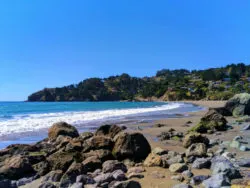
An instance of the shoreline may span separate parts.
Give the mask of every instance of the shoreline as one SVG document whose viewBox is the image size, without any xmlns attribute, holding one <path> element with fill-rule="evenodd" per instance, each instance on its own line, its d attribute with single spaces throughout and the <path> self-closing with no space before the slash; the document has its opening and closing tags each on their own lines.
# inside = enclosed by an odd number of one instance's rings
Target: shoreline
<svg viewBox="0 0 250 188">
<path fill-rule="evenodd" d="M 139 112 L 132 114 L 109 117 L 103 119 L 97 120 L 84 121 L 82 122 L 77 120 L 76 123 L 72 123 L 72 125 L 76 126 L 79 132 L 91 131 L 95 131 L 98 127 L 104 124 L 130 125 L 139 124 L 142 122 L 153 122 L 156 120 L 162 119 L 165 117 L 170 118 L 175 117 L 179 117 L 186 114 L 191 110 L 198 111 L 200 106 L 190 107 L 187 106 L 174 108 L 170 107 L 175 103 L 170 104 L 169 109 L 164 107 L 164 104 L 160 105 L 158 110 L 157 106 L 152 107 L 148 107 L 150 111 L 147 111 L 147 107 L 138 107 L 142 110 L 138 110 L 138 108 L 133 108 L 129 109 L 125 108 L 120 110 L 125 112 L 128 110 L 137 111 Z M 7 146 L 11 144 L 23 143 L 30 144 L 40 140 L 42 136 L 44 139 L 47 135 L 47 128 L 42 126 L 39 130 L 31 127 L 32 129 L 28 131 L 24 132 L 13 132 L 10 134 L 0 136 L 0 150 Z M 98 112 L 102 113 L 106 113 L 108 111 L 116 110 L 114 109 L 104 110 Z M 72 118 L 69 114 L 69 112 L 66 112 L 67 117 Z M 35 123 L 39 122 L 38 121 L 40 119 L 34 119 Z M 78 111 L 73 112 L 77 115 L 79 114 Z M 93 114 L 95 114 L 95 111 L 89 111 Z M 34 122 L 31 118 L 29 123 Z M 48 127 L 51 126 L 51 123 L 48 123 Z M 183 103 L 181 102 L 175 102 L 178 103 Z M 155 109 L 155 111 L 151 111 Z M 83 114 L 85 113 L 83 110 Z M 162 112 L 161 107 L 163 110 Z M 38 139 L 35 138 L 38 137 Z M 119 112 L 114 112 L 117 113 Z M 85 115 L 80 115 L 83 116 Z M 59 119 L 61 118 L 56 118 Z"/>
<path fill-rule="evenodd" d="M 169 130 L 170 128 L 174 129 L 178 132 L 187 133 L 188 129 L 198 123 L 203 115 L 207 112 L 209 108 L 213 108 L 222 107 L 225 103 L 225 101 L 177 101 L 182 102 L 189 103 L 204 107 L 200 110 L 195 112 L 191 112 L 185 113 L 189 116 L 178 116 L 170 118 L 165 117 L 155 120 L 151 122 L 125 123 L 122 125 L 128 126 L 126 132 L 133 134 L 134 133 L 140 133 L 144 135 L 148 141 L 152 149 L 158 147 L 163 148 L 161 149 L 181 153 L 185 153 L 185 149 L 182 142 L 178 140 L 169 140 L 161 141 L 158 137 L 158 135 Z M 177 184 L 181 184 L 178 180 L 172 179 L 173 174 L 164 168 L 155 166 L 153 167 L 148 167 L 144 166 L 145 170 L 142 174 L 145 178 L 139 178 L 135 177 L 130 179 L 136 181 L 137 181 L 141 184 L 142 188 L 170 188 Z M 209 140 L 215 140 L 219 138 L 222 142 L 228 142 L 233 140 L 235 136 L 241 136 L 245 138 L 249 137 L 247 132 L 242 132 L 240 126 L 233 126 L 233 129 L 228 130 L 222 133 L 218 132 L 218 134 L 205 134 Z M 227 151 L 232 153 L 236 153 L 235 159 L 237 160 L 243 158 L 245 159 L 250 158 L 250 153 L 241 151 L 239 149 L 230 147 L 226 145 L 222 147 L 227 147 Z M 210 176 L 212 172 L 208 169 L 192 169 L 192 171 L 195 176 L 198 175 Z M 25 188 L 30 188 L 37 187 L 41 182 L 42 178 L 38 179 L 20 187 Z M 229 125 L 233 125 L 236 119 L 232 117 L 226 117 Z M 156 178 L 152 175 L 156 173 L 162 175 L 162 178 Z M 212 148 L 214 152 L 219 149 L 222 145 L 219 145 Z M 246 174 L 250 173 L 250 169 L 244 169 Z M 238 179 L 232 181 L 232 183 L 238 183 Z M 161 127 L 156 127 L 157 123 L 161 125 Z"/>
</svg>

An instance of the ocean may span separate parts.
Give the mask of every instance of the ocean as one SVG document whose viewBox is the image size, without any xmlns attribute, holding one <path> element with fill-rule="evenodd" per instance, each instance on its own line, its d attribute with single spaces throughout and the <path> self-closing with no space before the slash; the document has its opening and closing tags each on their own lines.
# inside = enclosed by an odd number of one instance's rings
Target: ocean
<svg viewBox="0 0 250 188">
<path fill-rule="evenodd" d="M 120 125 L 124 124 L 140 122 L 148 122 L 159 119 L 175 117 L 177 113 L 185 116 L 188 112 L 201 110 L 201 107 L 186 103 L 174 102 L 98 102 L 0 102 L 0 148 L 6 147 L 7 145 L 17 143 L 30 143 L 38 141 L 46 137 L 48 128 L 55 122 L 64 121 L 77 127 L 80 132 L 93 130 L 100 125 L 110 123 L 119 123 Z"/>
</svg>

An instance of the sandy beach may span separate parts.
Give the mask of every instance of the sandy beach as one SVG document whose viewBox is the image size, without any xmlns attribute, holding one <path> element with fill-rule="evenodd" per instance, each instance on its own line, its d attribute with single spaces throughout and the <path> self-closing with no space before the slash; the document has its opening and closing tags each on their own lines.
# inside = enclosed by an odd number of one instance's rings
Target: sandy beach
<svg viewBox="0 0 250 188">
<path fill-rule="evenodd" d="M 138 125 L 134 125 L 131 127 L 141 127 L 139 131 L 145 135 L 149 142 L 152 148 L 159 147 L 167 150 L 179 152 L 185 152 L 185 148 L 182 147 L 182 142 L 178 141 L 170 140 L 162 142 L 155 138 L 162 132 L 167 131 L 171 128 L 175 129 L 176 131 L 186 133 L 190 127 L 194 126 L 199 122 L 201 117 L 207 112 L 209 108 L 215 108 L 224 106 L 227 101 L 182 101 L 205 107 L 205 109 L 201 111 L 197 112 L 190 112 L 188 117 L 175 118 L 171 118 L 158 120 L 153 123 L 146 124 L 144 123 Z M 146 167 L 145 177 L 141 179 L 135 179 L 140 182 L 143 188 L 170 188 L 174 185 L 181 183 L 171 179 L 172 174 L 166 169 L 158 167 Z M 248 137 L 248 133 L 241 132 L 239 126 L 235 126 L 232 130 L 229 130 L 217 135 L 213 134 L 205 134 L 210 139 L 216 139 L 218 138 L 222 141 L 232 141 L 235 136 L 240 135 L 243 137 Z M 244 152 L 228 147 L 228 151 L 237 153 L 236 158 L 250 158 L 250 152 Z M 210 170 L 206 169 L 199 170 L 191 170 L 196 175 L 210 175 Z M 152 175 L 157 171 L 165 176 L 165 178 L 159 179 L 155 179 Z M 235 118 L 227 117 L 228 123 L 231 124 L 235 121 Z M 162 124 L 165 126 L 156 128 L 152 126 L 156 124 Z M 193 122 L 188 125 L 190 126 L 184 126 L 189 121 Z M 250 169 L 245 169 L 246 173 L 250 173 Z M 220 146 L 218 146 L 213 148 L 214 152 Z M 234 181 L 237 182 L 237 180 Z"/>
<path fill-rule="evenodd" d="M 167 140 L 161 141 L 157 136 L 163 132 L 167 131 L 171 128 L 185 135 L 190 128 L 198 123 L 203 115 L 207 112 L 209 108 L 215 108 L 224 106 L 225 101 L 181 101 L 183 102 L 190 103 L 204 107 L 203 110 L 195 112 L 191 112 L 183 116 L 172 118 L 167 117 L 162 119 L 147 123 L 129 124 L 127 127 L 127 131 L 132 133 L 139 132 L 143 134 L 147 139 L 152 149 L 159 147 L 165 150 L 178 152 L 179 153 L 184 153 L 186 149 L 183 146 L 182 141 L 176 140 Z M 170 188 L 175 185 L 180 183 L 180 181 L 171 179 L 175 174 L 170 172 L 168 169 L 160 167 L 145 167 L 145 172 L 141 172 L 144 178 L 133 178 L 131 179 L 139 182 L 143 188 Z M 213 134 L 205 134 L 210 140 L 214 140 L 219 138 L 221 142 L 232 141 L 235 136 L 242 136 L 244 139 L 249 137 L 247 132 L 242 132 L 239 125 L 238 127 L 237 125 L 230 129 L 224 132 L 217 132 Z M 250 158 L 250 153 L 241 151 L 239 149 L 227 147 L 227 151 L 231 152 L 236 154 L 236 159 L 245 158 Z M 211 175 L 211 169 L 192 169 L 193 175 Z M 41 178 L 40 178 L 32 182 L 20 187 L 25 188 L 33 188 L 38 187 L 41 182 Z M 226 117 L 229 125 L 233 125 L 236 119 L 232 117 Z M 250 173 L 250 169 L 246 168 L 241 171 L 246 175 Z M 218 145 L 211 148 L 215 152 L 222 145 Z M 239 181 L 236 179 L 231 182 L 236 183 Z M 156 126 L 158 124 L 162 125 L 160 127 Z"/>
</svg>

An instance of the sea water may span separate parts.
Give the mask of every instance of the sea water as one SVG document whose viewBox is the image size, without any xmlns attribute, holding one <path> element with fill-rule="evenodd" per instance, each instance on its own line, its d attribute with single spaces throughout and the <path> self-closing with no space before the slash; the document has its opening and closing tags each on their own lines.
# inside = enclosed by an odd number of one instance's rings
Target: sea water
<svg viewBox="0 0 250 188">
<path fill-rule="evenodd" d="M 176 102 L 98 102 L 0 102 L 0 148 L 6 147 L 7 145 L 15 143 L 28 143 L 35 142 L 46 137 L 48 128 L 54 123 L 61 121 L 64 121 L 77 127 L 81 131 L 87 131 L 92 130 L 105 123 L 109 123 L 124 122 L 124 123 L 132 121 L 134 122 L 147 121 L 157 118 L 161 118 L 170 117 L 176 114 L 181 114 L 185 115 L 187 112 L 200 110 L 200 107 L 191 104 Z"/>
</svg>

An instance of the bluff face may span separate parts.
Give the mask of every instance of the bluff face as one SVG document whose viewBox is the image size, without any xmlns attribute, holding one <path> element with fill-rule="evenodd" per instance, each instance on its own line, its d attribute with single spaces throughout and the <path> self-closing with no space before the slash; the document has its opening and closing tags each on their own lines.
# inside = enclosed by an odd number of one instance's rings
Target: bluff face
<svg viewBox="0 0 250 188">
<path fill-rule="evenodd" d="M 203 70 L 195 70 L 191 71 L 184 69 L 173 70 L 165 69 L 158 71 L 156 75 L 151 77 L 146 77 L 140 78 L 136 77 L 132 77 L 127 74 L 123 74 L 118 76 L 112 76 L 103 79 L 97 78 L 91 78 L 84 80 L 78 84 L 66 86 L 58 88 L 46 88 L 32 94 L 28 97 L 28 101 L 99 101 L 140 100 L 150 100 L 153 98 L 161 98 L 161 100 L 175 101 L 176 100 L 197 100 L 201 99 L 214 100 L 226 100 L 230 98 L 235 94 L 245 92 L 250 92 L 250 66 L 242 63 L 237 64 L 233 64 L 220 68 L 214 68 Z"/>
</svg>

